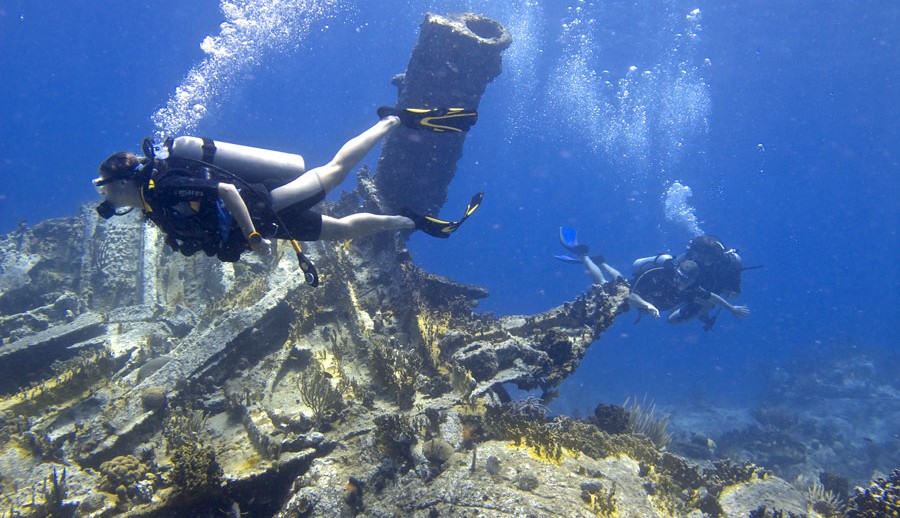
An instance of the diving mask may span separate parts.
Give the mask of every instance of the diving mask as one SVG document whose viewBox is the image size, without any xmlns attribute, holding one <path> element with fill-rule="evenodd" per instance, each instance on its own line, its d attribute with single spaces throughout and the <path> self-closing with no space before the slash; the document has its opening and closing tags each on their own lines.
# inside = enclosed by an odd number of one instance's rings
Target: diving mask
<svg viewBox="0 0 900 518">
<path fill-rule="evenodd" d="M 132 211 L 133 207 L 127 209 L 123 211 L 117 211 L 117 207 L 108 198 L 110 194 L 109 184 L 121 180 L 131 180 L 143 170 L 145 164 L 141 163 L 130 170 L 117 172 L 105 177 L 98 177 L 91 181 L 98 193 L 106 199 L 96 207 L 97 214 L 104 219 L 108 219 L 114 216 L 119 216 L 124 215 Z"/>
</svg>

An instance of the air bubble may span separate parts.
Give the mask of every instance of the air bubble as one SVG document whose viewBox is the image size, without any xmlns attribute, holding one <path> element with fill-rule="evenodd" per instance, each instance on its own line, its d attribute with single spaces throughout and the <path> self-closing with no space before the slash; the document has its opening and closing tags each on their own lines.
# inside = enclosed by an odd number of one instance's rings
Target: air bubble
<svg viewBox="0 0 900 518">
<path fill-rule="evenodd" d="M 698 236 L 704 233 L 699 227 L 695 212 L 695 208 L 689 204 L 688 200 L 692 195 L 692 191 L 690 187 L 677 181 L 671 184 L 667 190 L 663 201 L 666 218 L 688 230 L 694 236 Z"/>
<path fill-rule="evenodd" d="M 190 71 L 168 100 L 165 107 L 158 110 L 152 117 L 157 129 L 157 136 L 184 134 L 194 132 L 205 117 L 223 101 L 222 97 L 234 89 L 232 83 L 248 76 L 248 70 L 262 62 L 267 54 L 296 48 L 309 34 L 312 25 L 336 14 L 342 2 L 334 0 L 221 0 L 220 7 L 226 21 L 220 24 L 218 35 L 207 35 L 199 44 L 206 57 Z"/>
</svg>

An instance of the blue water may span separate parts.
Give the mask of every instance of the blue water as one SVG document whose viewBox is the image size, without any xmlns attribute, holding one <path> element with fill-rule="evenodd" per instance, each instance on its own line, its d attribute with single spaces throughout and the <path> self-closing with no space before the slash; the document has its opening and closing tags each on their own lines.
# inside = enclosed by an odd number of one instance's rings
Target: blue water
<svg viewBox="0 0 900 518">
<path fill-rule="evenodd" d="M 562 386 L 559 409 L 586 412 L 601 399 L 618 403 L 630 394 L 648 394 L 671 406 L 690 401 L 749 404 L 766 392 L 770 372 L 791 359 L 849 354 L 858 347 L 884 357 L 897 354 L 900 308 L 898 265 L 900 213 L 900 5 L 893 1 L 700 2 L 674 1 L 362 1 L 192 2 L 58 2 L 53 5 L 17 0 L 0 4 L 0 233 L 48 218 L 76 215 L 80 205 L 98 199 L 90 184 L 100 161 L 117 149 L 137 150 L 142 137 L 164 131 L 189 131 L 221 140 L 303 153 L 309 164 L 323 164 L 345 140 L 374 123 L 376 108 L 397 99 L 389 78 L 404 70 L 424 13 L 472 10 L 497 19 L 511 30 L 515 43 L 505 55 L 504 73 L 488 87 L 442 216 L 455 217 L 475 190 L 485 191 L 484 206 L 448 243 L 415 234 L 410 245 L 416 261 L 429 271 L 488 288 L 492 294 L 479 308 L 500 314 L 537 313 L 575 298 L 590 282 L 580 268 L 554 261 L 559 225 L 577 227 L 584 242 L 625 272 L 634 258 L 665 251 L 680 252 L 697 227 L 740 250 L 746 264 L 766 267 L 745 273 L 742 303 L 753 313 L 741 322 L 722 314 L 714 331 L 706 334 L 696 322 L 679 327 L 626 313 L 591 350 L 578 373 Z M 179 87 L 192 84 L 192 69 L 211 87 L 197 107 L 160 115 Z M 270 5 L 247 16 L 262 29 L 228 38 L 220 23 L 234 18 L 235 6 Z M 665 214 L 666 192 L 677 182 L 691 189 L 683 211 Z"/>
</svg>

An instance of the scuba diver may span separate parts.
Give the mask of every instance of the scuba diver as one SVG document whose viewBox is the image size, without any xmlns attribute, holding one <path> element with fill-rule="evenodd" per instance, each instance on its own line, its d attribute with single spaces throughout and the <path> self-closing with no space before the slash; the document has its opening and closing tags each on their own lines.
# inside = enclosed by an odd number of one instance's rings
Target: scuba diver
<svg viewBox="0 0 900 518">
<path fill-rule="evenodd" d="M 379 121 L 362 133 L 345 143 L 328 164 L 305 171 L 304 159 L 298 155 L 191 137 L 168 138 L 160 145 L 146 138 L 143 145 L 144 158 L 128 152 L 115 152 L 99 166 L 99 177 L 92 181 L 104 200 L 96 209 L 103 219 L 128 213 L 136 207 L 165 233 L 167 245 L 188 257 L 200 251 L 226 262 L 238 261 L 243 253 L 251 250 L 264 258 L 272 253 L 272 239 L 290 239 L 309 285 L 317 286 L 318 278 L 314 265 L 302 252 L 297 241 L 346 240 L 386 231 L 415 228 L 437 238 L 447 238 L 479 207 L 483 193 L 475 194 L 459 221 L 445 221 L 404 209 L 397 216 L 361 213 L 335 218 L 310 210 L 345 179 L 348 174 L 384 136 L 399 126 L 438 132 L 465 132 L 477 121 L 477 112 L 460 108 L 424 109 L 382 107 L 378 109 Z"/>
<path fill-rule="evenodd" d="M 637 259 L 632 266 L 634 277 L 630 284 L 629 301 L 641 310 L 658 318 L 660 311 L 671 311 L 667 319 L 670 324 L 681 324 L 697 317 L 704 325 L 704 330 L 711 330 L 719 313 L 710 314 L 717 307 L 726 309 L 738 319 L 749 314 L 749 307 L 732 305 L 725 299 L 740 294 L 740 275 L 744 269 L 740 257 L 735 250 L 725 248 L 721 241 L 711 236 L 699 236 L 690 242 L 685 253 L 677 258 L 664 254 Z M 605 283 L 603 270 L 616 281 L 623 278 L 619 272 L 604 262 L 602 256 L 591 257 L 587 255 L 588 247 L 577 242 L 577 234 L 574 229 L 563 227 L 560 231 L 560 243 L 576 256 L 559 255 L 555 258 L 571 263 L 580 263 L 585 265 L 596 283 Z"/>
<path fill-rule="evenodd" d="M 702 286 L 727 298 L 733 298 L 741 293 L 741 275 L 745 268 L 739 255 L 735 249 L 728 249 L 719 239 L 709 235 L 701 235 L 691 240 L 686 248 L 686 252 L 679 257 L 676 262 L 681 263 L 690 259 L 699 265 L 700 276 L 697 282 Z"/>
<path fill-rule="evenodd" d="M 567 227 L 560 227 L 559 241 L 564 247 L 575 255 L 574 257 L 567 255 L 556 255 L 555 258 L 568 263 L 584 265 L 593 279 L 594 283 L 601 286 L 607 283 L 604 272 L 611 277 L 611 283 L 627 282 L 622 274 L 607 263 L 602 255 L 589 256 L 589 246 L 577 243 L 577 230 Z M 655 318 L 660 316 L 659 310 L 651 303 L 647 301 L 632 289 L 628 296 L 628 300 L 641 310 L 645 311 Z"/>
<path fill-rule="evenodd" d="M 722 296 L 702 286 L 701 281 L 703 277 L 702 268 L 694 261 L 689 259 L 677 264 L 674 269 L 670 267 L 672 281 L 678 298 L 678 304 L 669 315 L 668 322 L 672 324 L 680 324 L 695 318 L 699 319 L 704 325 L 704 330 L 710 331 L 714 325 L 720 310 L 713 315 L 710 313 L 717 307 L 727 309 L 735 318 L 742 318 L 750 313 L 749 307 L 732 305 Z M 640 290 L 640 277 L 636 277 L 633 289 Z"/>
</svg>

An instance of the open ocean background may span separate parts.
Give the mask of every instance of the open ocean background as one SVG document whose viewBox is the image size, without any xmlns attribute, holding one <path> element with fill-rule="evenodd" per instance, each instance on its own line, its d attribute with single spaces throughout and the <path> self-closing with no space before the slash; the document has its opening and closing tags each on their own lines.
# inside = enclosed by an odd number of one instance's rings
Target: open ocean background
<svg viewBox="0 0 900 518">
<path fill-rule="evenodd" d="M 628 276 L 632 259 L 661 252 L 679 253 L 698 228 L 739 249 L 746 265 L 766 265 L 745 273 L 740 303 L 753 312 L 741 322 L 724 313 L 711 333 L 695 322 L 678 327 L 627 312 L 591 350 L 577 373 L 561 386 L 553 411 L 586 415 L 601 401 L 621 404 L 629 395 L 648 396 L 673 415 L 703 406 L 750 408 L 769 400 L 776 378 L 867 359 L 874 367 L 867 373 L 894 391 L 871 395 L 872 404 L 898 404 L 900 312 L 900 3 L 893 0 L 593 1 L 275 0 L 271 1 L 41 2 L 6 0 L 0 4 L 0 234 L 49 218 L 74 216 L 82 203 L 99 201 L 90 183 L 101 160 L 116 150 L 138 151 L 142 138 L 155 133 L 198 134 L 224 141 L 301 153 L 309 166 L 325 163 L 343 142 L 374 123 L 376 107 L 397 100 L 391 77 L 404 71 L 425 12 L 473 11 L 499 20 L 515 39 L 504 57 L 504 72 L 487 88 L 442 216 L 456 218 L 474 191 L 485 191 L 484 205 L 449 242 L 415 234 L 409 244 L 416 262 L 426 270 L 491 290 L 479 308 L 499 314 L 537 313 L 576 298 L 591 282 L 581 268 L 554 261 L 559 226 L 577 227 L 581 240 Z M 894 437 L 870 433 L 874 441 L 896 441 L 900 424 L 893 413 L 879 430 L 893 430 Z M 188 103 L 178 106 L 177 87 L 194 92 Z M 377 150 L 364 162 L 376 166 Z"/>
</svg>

